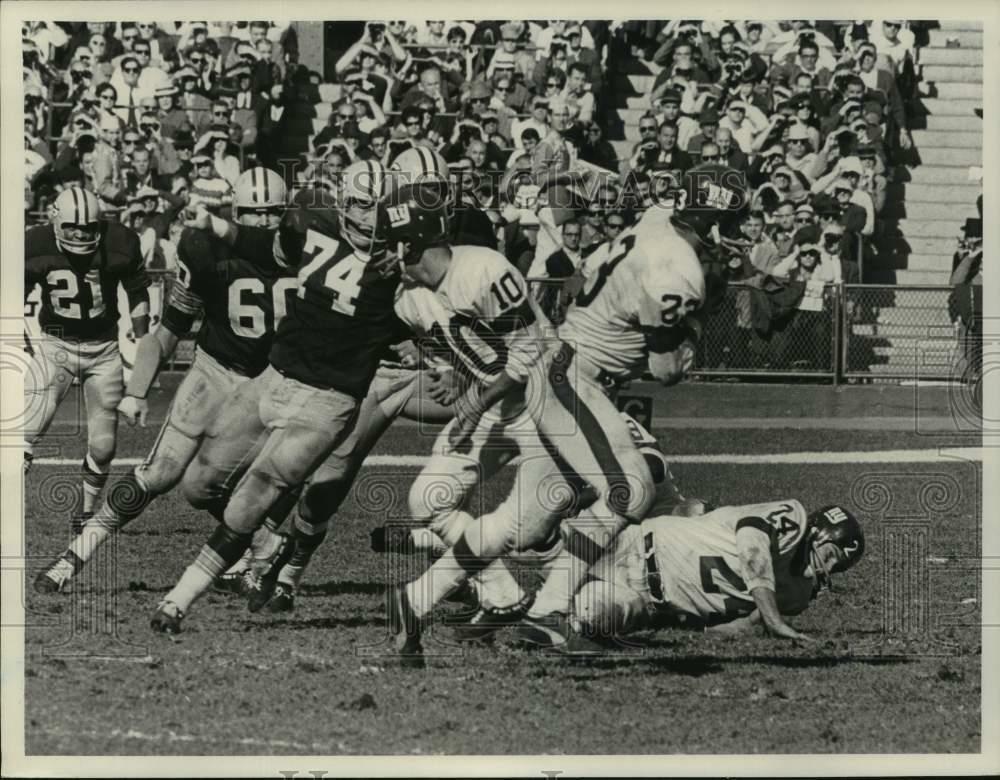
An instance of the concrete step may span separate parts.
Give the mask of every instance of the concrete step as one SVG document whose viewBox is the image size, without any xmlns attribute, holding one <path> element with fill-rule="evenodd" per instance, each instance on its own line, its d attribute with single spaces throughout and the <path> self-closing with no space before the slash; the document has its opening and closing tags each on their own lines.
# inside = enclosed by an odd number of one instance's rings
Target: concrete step
<svg viewBox="0 0 1000 780">
<path fill-rule="evenodd" d="M 921 354 L 925 360 L 938 364 L 949 361 L 953 355 L 956 348 L 956 340 L 953 336 L 949 338 L 931 339 L 916 338 L 898 340 L 886 345 L 879 345 L 874 348 L 875 354 L 890 356 L 899 356 L 907 360 L 911 360 L 915 354 Z"/>
<path fill-rule="evenodd" d="M 652 90 L 655 79 L 654 76 L 643 74 L 619 74 L 616 78 L 615 84 L 626 91 L 630 90 L 641 95 L 648 95 Z"/>
<path fill-rule="evenodd" d="M 956 148 L 981 150 L 983 143 L 983 133 L 981 128 L 972 128 L 968 130 L 935 131 L 931 130 L 914 130 L 911 134 L 918 149 L 922 150 L 928 148 Z"/>
<path fill-rule="evenodd" d="M 948 237 L 918 237 L 910 242 L 911 257 L 915 254 L 923 255 L 946 256 L 949 258 L 948 269 L 950 272 L 950 259 L 957 249 L 958 233 Z"/>
<path fill-rule="evenodd" d="M 965 218 L 978 215 L 974 202 L 951 202 L 943 201 L 936 203 L 930 202 L 912 201 L 908 199 L 902 202 L 888 202 L 883 210 L 883 218 L 897 218 L 939 220 L 954 220 L 964 223 Z"/>
<path fill-rule="evenodd" d="M 332 112 L 332 103 L 324 102 L 315 105 L 317 118 L 326 121 Z"/>
<path fill-rule="evenodd" d="M 964 116 L 980 121 L 975 109 L 982 107 L 982 101 L 973 99 L 954 99 L 932 98 L 922 98 L 921 104 L 927 114 L 934 115 Z"/>
<path fill-rule="evenodd" d="M 877 323 L 873 324 L 855 324 L 850 328 L 854 335 L 884 338 L 891 343 L 898 341 L 902 343 L 911 342 L 915 339 L 924 340 L 954 340 L 955 330 L 952 325 L 942 326 L 919 326 L 891 325 Z"/>
<path fill-rule="evenodd" d="M 932 90 L 936 90 L 935 97 L 943 99 L 969 99 L 982 101 L 983 93 L 983 85 L 981 82 L 977 83 L 966 83 L 953 81 L 934 82 Z M 930 84 L 931 82 L 925 80 L 924 84 Z"/>
<path fill-rule="evenodd" d="M 950 366 L 943 365 L 935 366 L 919 366 L 915 364 L 900 365 L 897 363 L 873 364 L 868 367 L 868 371 L 875 377 L 882 375 L 887 375 L 886 384 L 895 384 L 890 377 L 895 378 L 899 376 L 905 376 L 912 379 L 948 379 L 953 377 L 954 369 Z M 860 369 L 856 367 L 851 368 L 856 371 Z"/>
<path fill-rule="evenodd" d="M 942 82 L 968 82 L 983 83 L 983 68 L 977 65 L 973 66 L 967 65 L 935 65 L 926 65 L 922 71 L 922 77 L 925 81 Z"/>
<path fill-rule="evenodd" d="M 910 242 L 912 246 L 917 238 L 954 238 L 960 234 L 960 230 L 965 220 L 956 218 L 940 220 L 936 219 L 917 219 L 907 218 L 899 221 L 899 228 L 902 233 Z"/>
<path fill-rule="evenodd" d="M 932 148 L 920 148 L 920 158 L 923 164 L 929 165 L 959 167 L 982 166 L 982 149 Z"/>
<path fill-rule="evenodd" d="M 955 65 L 982 66 L 983 58 L 983 49 L 952 48 L 938 47 L 924 47 L 920 53 L 920 63 L 925 67 L 932 65 Z"/>
<path fill-rule="evenodd" d="M 983 34 L 981 30 L 972 31 L 968 30 L 957 31 L 955 30 L 930 30 L 930 47 L 945 47 L 948 40 L 952 38 L 957 38 L 960 44 L 961 49 L 983 49 Z"/>
<path fill-rule="evenodd" d="M 983 28 L 982 22 L 978 20 L 941 20 L 939 24 L 940 30 L 951 31 L 977 31 L 982 32 Z"/>
<path fill-rule="evenodd" d="M 921 202 L 938 204 L 945 203 L 965 203 L 974 204 L 982 188 L 976 184 L 967 184 L 963 185 L 945 184 L 900 183 L 887 185 L 887 201 L 903 200 L 908 204 Z"/>
<path fill-rule="evenodd" d="M 974 114 L 966 116 L 952 116 L 939 114 L 937 115 L 929 115 L 922 117 L 927 130 L 936 131 L 948 131 L 952 130 L 969 131 L 981 129 L 984 121 Z"/>
<path fill-rule="evenodd" d="M 925 158 L 922 165 L 910 171 L 911 183 L 918 184 L 951 184 L 958 185 L 971 183 L 969 179 L 969 165 L 950 165 L 946 164 L 938 165 L 931 164 Z"/>
<path fill-rule="evenodd" d="M 642 95 L 629 95 L 624 98 L 625 108 L 631 110 L 640 109 L 644 111 L 651 106 L 648 94 Z M 616 103 L 621 103 L 621 96 L 617 95 Z"/>
<path fill-rule="evenodd" d="M 626 127 L 631 126 L 637 126 L 642 116 L 647 112 L 646 108 L 638 107 L 640 108 L 619 108 L 615 109 L 618 119 L 622 121 Z"/>
<path fill-rule="evenodd" d="M 930 309 L 924 308 L 916 311 L 902 307 L 896 307 L 882 310 L 879 314 L 878 321 L 875 325 L 876 332 L 881 333 L 884 329 L 889 328 L 902 332 L 902 329 L 908 329 L 912 332 L 914 328 L 939 330 L 952 327 L 947 311 L 947 302 L 945 297 L 942 301 L 941 309 Z"/>
<path fill-rule="evenodd" d="M 904 269 L 896 271 L 896 282 L 900 285 L 944 285 L 948 283 L 950 274 L 950 269 L 948 272 L 940 271 L 927 271 Z"/>
<path fill-rule="evenodd" d="M 936 254 L 916 253 L 910 255 L 906 258 L 907 268 L 900 270 L 915 271 L 923 271 L 940 273 L 950 275 L 952 262 L 952 254 Z"/>
</svg>

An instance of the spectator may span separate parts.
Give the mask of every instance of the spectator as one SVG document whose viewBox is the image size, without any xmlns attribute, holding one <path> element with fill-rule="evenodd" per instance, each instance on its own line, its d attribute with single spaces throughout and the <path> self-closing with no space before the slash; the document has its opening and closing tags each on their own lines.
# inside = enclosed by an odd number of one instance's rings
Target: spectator
<svg viewBox="0 0 1000 780">
<path fill-rule="evenodd" d="M 566 82 L 566 76 L 565 72 L 557 68 L 552 68 L 547 71 L 542 81 L 537 82 L 539 91 L 549 101 L 559 99 L 565 88 Z"/>
<path fill-rule="evenodd" d="M 888 61 L 894 71 L 898 73 L 907 57 L 912 57 L 913 48 L 915 39 L 914 34 L 909 29 L 903 30 L 903 21 L 899 19 L 883 20 L 872 21 L 869 31 L 869 40 Z"/>
<path fill-rule="evenodd" d="M 577 158 L 578 153 L 574 138 L 574 117 L 571 107 L 559 99 L 550 101 L 551 120 L 552 124 L 549 133 L 541 141 L 532 156 L 533 173 L 539 186 L 548 181 L 552 181 L 554 176 L 568 172 Z"/>
<path fill-rule="evenodd" d="M 512 79 L 519 74 L 522 82 L 531 82 L 535 68 L 535 58 L 519 46 L 525 32 L 525 27 L 522 22 L 510 21 L 500 26 L 500 41 L 486 69 L 485 75 L 489 79 L 499 72 Z"/>
<path fill-rule="evenodd" d="M 196 154 L 191 158 L 193 172 L 191 184 L 190 205 L 197 203 L 202 203 L 210 210 L 217 211 L 231 203 L 232 197 L 231 184 L 217 172 L 214 159 L 206 154 Z"/>
<path fill-rule="evenodd" d="M 872 200 L 876 217 L 882 212 L 886 199 L 887 178 L 879 171 L 882 162 L 878 159 L 874 145 L 861 145 L 857 150 L 862 169 L 861 177 L 858 183 L 858 188 L 868 193 Z"/>
<path fill-rule="evenodd" d="M 213 125 L 211 130 L 203 135 L 196 144 L 194 151 L 196 158 L 205 155 L 210 156 L 215 173 L 228 183 L 230 188 L 240 176 L 240 163 L 237 157 L 229 153 L 229 138 L 225 125 Z"/>
<path fill-rule="evenodd" d="M 687 152 L 693 155 L 701 153 L 702 144 L 714 142 L 719 123 L 719 116 L 718 111 L 714 108 L 706 108 L 701 111 L 698 121 L 701 133 L 694 136 L 690 139 L 686 148 Z"/>
<path fill-rule="evenodd" d="M 178 108 L 184 112 L 188 123 L 192 125 L 195 133 L 199 135 L 205 132 L 211 124 L 211 102 L 198 89 L 198 74 L 189 67 L 185 67 L 174 73 L 173 82 L 180 85 L 179 97 L 175 98 Z"/>
<path fill-rule="evenodd" d="M 603 85 L 603 76 L 599 55 L 594 46 L 588 46 L 584 44 L 584 27 L 574 22 L 569 22 L 566 27 L 564 34 L 567 45 L 567 63 L 571 69 L 575 64 L 583 67 L 588 85 L 593 94 L 600 95 Z M 587 35 L 591 35 L 588 30 Z"/>
<path fill-rule="evenodd" d="M 574 63 L 569 66 L 567 82 L 562 94 L 563 101 L 574 108 L 578 119 L 582 123 L 589 123 L 592 119 L 595 111 L 594 94 L 588 90 L 587 80 L 588 74 L 587 67 L 579 63 Z"/>
<path fill-rule="evenodd" d="M 787 148 L 784 164 L 791 169 L 800 173 L 811 182 L 815 176 L 815 170 L 817 163 L 817 155 L 809 149 L 810 140 L 808 131 L 805 125 L 797 121 L 788 129 Z"/>
<path fill-rule="evenodd" d="M 530 118 L 512 122 L 511 134 L 515 149 L 524 149 L 523 138 L 524 131 L 530 128 L 537 132 L 539 140 L 548 136 L 550 131 L 549 116 L 549 101 L 542 97 L 535 97 L 530 105 L 532 109 Z"/>
<path fill-rule="evenodd" d="M 808 203 L 801 203 L 796 207 L 795 214 L 795 225 L 797 229 L 810 225 L 815 224 L 816 218 L 816 213 L 814 207 Z"/>
<path fill-rule="evenodd" d="M 142 100 L 147 97 L 152 97 L 154 93 L 144 91 L 140 86 L 140 76 L 142 68 L 137 57 L 131 53 L 122 57 L 120 61 L 120 70 L 116 72 L 112 78 L 111 84 L 115 88 L 118 99 L 116 103 L 120 106 L 116 112 L 123 124 L 134 128 L 138 126 L 139 113 Z"/>
<path fill-rule="evenodd" d="M 563 279 L 572 276 L 581 263 L 583 258 L 580 253 L 581 227 L 579 222 L 573 220 L 563 223 L 561 228 L 562 246 L 546 258 L 545 265 L 546 277 L 556 279 Z"/>
<path fill-rule="evenodd" d="M 582 128 L 584 141 L 579 150 L 579 159 L 601 168 L 614 172 L 618 171 L 617 153 L 611 143 L 603 138 L 603 134 L 600 125 L 594 121 L 589 123 L 583 123 Z"/>
<path fill-rule="evenodd" d="M 503 151 L 509 149 L 511 145 L 511 140 L 501 132 L 499 119 L 496 111 L 489 109 L 480 115 L 480 119 L 484 134 L 485 139 L 496 147 L 498 151 Z"/>
<path fill-rule="evenodd" d="M 155 112 L 155 118 L 159 125 L 159 130 L 163 137 L 172 138 L 183 125 L 188 124 L 187 113 L 177 106 L 176 101 L 180 91 L 172 83 L 156 88 L 155 97 L 157 105 Z"/>
<path fill-rule="evenodd" d="M 785 200 L 780 202 L 773 214 L 774 221 L 769 227 L 769 235 L 779 258 L 786 257 L 792 250 L 794 246 L 794 238 L 797 227 L 796 222 L 796 204 L 789 200 Z M 808 208 L 811 212 L 811 206 L 805 204 L 800 208 Z"/>
<path fill-rule="evenodd" d="M 731 130 L 727 127 L 720 127 L 716 134 L 716 145 L 718 146 L 722 162 L 731 168 L 738 171 L 745 172 L 749 169 L 749 160 L 747 155 L 733 143 L 733 135 Z"/>
<path fill-rule="evenodd" d="M 431 66 L 424 69 L 420 74 L 418 84 L 412 88 L 402 97 L 401 108 L 405 109 L 418 104 L 423 99 L 428 99 L 433 105 L 437 114 L 457 112 L 458 106 L 457 90 L 448 82 L 442 80 L 440 69 L 435 66 Z"/>
</svg>

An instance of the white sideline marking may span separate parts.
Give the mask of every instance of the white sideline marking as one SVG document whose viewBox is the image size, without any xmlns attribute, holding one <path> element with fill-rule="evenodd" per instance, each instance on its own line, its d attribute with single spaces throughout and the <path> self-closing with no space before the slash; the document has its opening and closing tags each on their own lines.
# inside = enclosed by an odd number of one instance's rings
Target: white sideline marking
<svg viewBox="0 0 1000 780">
<path fill-rule="evenodd" d="M 706 464 L 798 464 L 803 465 L 895 463 L 941 463 L 959 460 L 982 461 L 982 448 L 974 447 L 959 448 L 856 451 L 841 452 L 825 451 L 760 454 L 741 454 L 733 453 L 676 455 L 667 457 L 671 463 Z M 372 455 L 365 460 L 365 467 L 420 467 L 428 462 L 430 455 Z M 80 458 L 38 458 L 33 460 L 32 465 L 50 466 L 79 464 Z M 114 466 L 137 466 L 145 459 L 133 457 L 114 460 Z"/>
<path fill-rule="evenodd" d="M 216 745 L 228 745 L 235 744 L 253 747 L 282 748 L 313 752 L 317 755 L 338 752 L 345 753 L 350 751 L 344 742 L 329 743 L 317 742 L 306 743 L 277 739 L 261 739 L 253 737 L 231 738 L 216 738 L 207 736 L 183 734 L 170 731 L 159 734 L 151 734 L 135 729 L 123 729 L 115 728 L 106 732 L 93 730 L 69 730 L 54 728 L 32 729 L 33 734 L 42 734 L 60 737 L 82 737 L 94 739 L 120 738 L 161 744 L 182 743 L 206 743 Z"/>
</svg>

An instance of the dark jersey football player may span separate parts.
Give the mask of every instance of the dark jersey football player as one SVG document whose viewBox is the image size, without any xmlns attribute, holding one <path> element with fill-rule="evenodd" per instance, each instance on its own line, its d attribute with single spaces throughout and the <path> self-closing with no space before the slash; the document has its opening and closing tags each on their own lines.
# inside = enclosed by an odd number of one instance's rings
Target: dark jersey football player
<svg viewBox="0 0 1000 780">
<path fill-rule="evenodd" d="M 147 333 L 149 320 L 149 278 L 144 268 L 139 239 L 134 232 L 117 223 L 101 221 L 97 197 L 82 188 L 72 187 L 59 194 L 50 211 L 50 224 L 29 228 L 25 234 L 25 298 L 41 287 L 40 334 L 30 345 L 33 367 L 25 377 L 25 413 L 23 419 L 25 446 L 25 469 L 29 468 L 35 446 L 48 428 L 61 401 L 77 379 L 82 389 L 87 412 L 87 452 L 82 465 L 83 482 L 82 499 L 72 523 L 77 532 L 92 512 L 107 479 L 117 440 L 117 407 L 122 397 L 123 367 L 118 345 L 119 316 L 118 285 L 126 291 L 133 331 L 138 338 Z"/>
<path fill-rule="evenodd" d="M 84 535 L 35 581 L 41 591 L 61 590 L 112 534 L 142 513 L 154 497 L 166 493 L 183 479 L 186 494 L 221 519 L 224 502 L 223 482 L 245 454 L 247 445 L 230 437 L 230 431 L 219 427 L 220 412 L 242 385 L 262 372 L 274 331 L 298 285 L 294 270 L 276 263 L 271 250 L 276 227 L 285 209 L 286 189 L 278 173 L 256 167 L 240 176 L 234 187 L 234 206 L 242 242 L 234 247 L 204 231 L 185 228 L 178 247 L 178 274 L 162 319 L 162 326 L 140 340 L 135 366 L 119 410 L 131 422 L 145 423 L 148 412 L 146 397 L 160 369 L 198 318 L 202 318 L 194 361 L 178 389 L 153 448 L 145 461 L 110 490 L 108 499 L 88 523 Z"/>
<path fill-rule="evenodd" d="M 356 424 L 358 408 L 368 389 L 384 350 L 397 337 L 393 305 L 399 274 L 398 264 L 388 255 L 376 229 L 377 205 L 388 189 L 385 168 L 373 161 L 359 161 L 344 170 L 336 210 L 325 205 L 326 194 L 308 192 L 287 212 L 277 234 L 282 255 L 298 270 L 299 288 L 275 334 L 266 370 L 250 384 L 250 397 L 227 407 L 227 414 L 240 413 L 233 423 L 261 432 L 261 447 L 251 452 L 255 457 L 226 505 L 223 522 L 159 606 L 152 620 L 153 630 L 171 633 L 179 631 L 184 614 L 220 573 L 239 560 L 273 506 L 304 485 L 296 511 L 306 517 L 323 512 L 334 483 L 323 473 L 322 464 Z"/>
</svg>

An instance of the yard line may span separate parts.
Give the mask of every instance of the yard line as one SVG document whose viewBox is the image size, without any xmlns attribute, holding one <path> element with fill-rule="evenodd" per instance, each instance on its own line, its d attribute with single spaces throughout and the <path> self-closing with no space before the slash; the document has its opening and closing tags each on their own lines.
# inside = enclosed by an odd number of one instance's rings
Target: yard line
<svg viewBox="0 0 1000 780">
<path fill-rule="evenodd" d="M 983 449 L 976 447 L 955 447 L 957 448 L 854 451 L 825 451 L 749 454 L 735 453 L 668 455 L 669 462 L 681 464 L 792 464 L 803 465 L 901 463 L 944 463 L 962 460 L 982 461 Z M 430 459 L 428 455 L 396 455 L 383 454 L 369 456 L 364 463 L 369 467 L 421 467 Z M 79 458 L 38 458 L 33 461 L 33 466 L 44 466 L 79 465 Z M 114 466 L 136 466 L 145 459 L 132 457 L 114 460 Z"/>
</svg>

